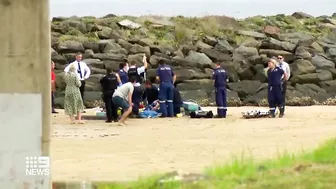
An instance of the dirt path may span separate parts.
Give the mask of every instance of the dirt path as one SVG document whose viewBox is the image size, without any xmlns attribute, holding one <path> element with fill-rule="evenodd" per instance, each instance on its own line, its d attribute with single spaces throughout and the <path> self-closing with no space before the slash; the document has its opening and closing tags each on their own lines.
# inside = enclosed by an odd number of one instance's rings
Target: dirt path
<svg viewBox="0 0 336 189">
<path fill-rule="evenodd" d="M 61 113 L 53 118 L 51 150 L 52 162 L 52 174 L 53 180 L 106 180 L 110 181 L 117 180 L 134 180 L 140 175 L 146 175 L 156 172 L 165 172 L 175 170 L 180 170 L 184 172 L 200 172 L 207 166 L 230 159 L 234 155 L 241 155 L 243 150 L 257 158 L 267 158 L 277 155 L 277 152 L 286 150 L 293 151 L 313 148 L 327 138 L 336 136 L 336 107 L 329 107 L 315 106 L 313 107 L 288 107 L 285 118 L 279 119 L 272 119 L 266 118 L 251 120 L 241 119 L 240 112 L 250 108 L 245 107 L 239 108 L 230 108 L 228 118 L 224 120 L 215 119 L 207 120 L 190 119 L 186 118 L 129 120 L 127 127 L 110 126 L 102 121 L 89 121 L 84 125 L 68 125 L 68 119 Z"/>
</svg>

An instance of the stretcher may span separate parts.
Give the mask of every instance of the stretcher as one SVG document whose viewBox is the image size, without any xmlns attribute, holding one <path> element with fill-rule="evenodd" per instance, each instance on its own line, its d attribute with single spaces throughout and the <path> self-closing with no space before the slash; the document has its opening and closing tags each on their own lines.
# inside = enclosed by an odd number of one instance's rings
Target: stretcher
<svg viewBox="0 0 336 189">
<path fill-rule="evenodd" d="M 249 110 L 242 112 L 240 113 L 242 113 L 242 117 L 246 119 L 257 118 L 266 118 L 270 116 L 270 112 L 269 110 L 261 109 L 259 110 Z"/>
</svg>

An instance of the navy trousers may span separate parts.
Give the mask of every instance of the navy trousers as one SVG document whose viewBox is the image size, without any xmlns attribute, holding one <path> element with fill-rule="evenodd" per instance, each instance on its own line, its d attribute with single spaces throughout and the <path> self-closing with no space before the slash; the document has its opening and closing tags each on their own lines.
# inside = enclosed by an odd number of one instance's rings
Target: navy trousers
<svg viewBox="0 0 336 189">
<path fill-rule="evenodd" d="M 134 87 L 134 89 L 132 97 L 133 106 L 132 111 L 133 114 L 137 115 L 139 114 L 139 110 L 140 104 L 142 100 L 142 90 L 141 86 L 138 86 Z"/>
<path fill-rule="evenodd" d="M 224 118 L 226 117 L 227 109 L 227 102 L 226 87 L 220 87 L 215 89 L 215 96 L 217 108 L 217 111 L 218 117 L 222 117 Z"/>
<path fill-rule="evenodd" d="M 160 112 L 162 113 L 162 117 L 174 117 L 174 109 L 173 105 L 174 91 L 174 85 L 171 83 L 167 83 L 164 82 L 160 83 L 159 95 L 160 107 Z"/>
<path fill-rule="evenodd" d="M 279 107 L 280 113 L 283 114 L 284 112 L 284 101 L 282 87 L 281 85 L 276 85 L 278 86 L 268 86 L 268 100 L 270 111 L 271 114 L 274 115 L 276 110 L 276 107 Z"/>
</svg>

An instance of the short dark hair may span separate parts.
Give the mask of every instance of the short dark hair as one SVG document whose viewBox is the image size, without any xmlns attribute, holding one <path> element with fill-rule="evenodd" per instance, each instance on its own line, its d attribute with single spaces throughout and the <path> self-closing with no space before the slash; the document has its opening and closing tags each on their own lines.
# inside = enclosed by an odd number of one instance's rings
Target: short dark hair
<svg viewBox="0 0 336 189">
<path fill-rule="evenodd" d="M 132 65 L 136 65 L 137 64 L 136 60 L 131 60 L 130 63 Z"/>
<path fill-rule="evenodd" d="M 124 63 L 120 63 L 119 66 L 120 69 L 123 69 L 126 65 L 125 61 Z"/>
<path fill-rule="evenodd" d="M 106 70 L 107 74 L 114 72 L 113 71 L 113 69 L 109 67 L 107 67 Z"/>
<path fill-rule="evenodd" d="M 77 52 L 76 55 L 77 56 L 82 55 L 82 53 L 81 52 Z"/>
<path fill-rule="evenodd" d="M 161 65 L 165 64 L 165 60 L 163 59 L 161 59 L 157 62 Z"/>
<path fill-rule="evenodd" d="M 133 76 L 129 78 L 129 82 L 134 83 L 138 80 L 135 78 L 137 77 Z"/>
</svg>

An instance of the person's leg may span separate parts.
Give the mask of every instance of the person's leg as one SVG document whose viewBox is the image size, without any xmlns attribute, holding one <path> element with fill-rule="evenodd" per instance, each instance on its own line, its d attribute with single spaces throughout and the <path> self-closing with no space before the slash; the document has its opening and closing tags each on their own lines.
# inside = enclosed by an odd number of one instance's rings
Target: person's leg
<svg viewBox="0 0 336 189">
<path fill-rule="evenodd" d="M 222 118 L 224 116 L 223 105 L 223 99 L 221 91 L 219 88 L 216 88 L 215 91 L 215 97 L 217 109 L 217 114 L 219 118 Z"/>
<path fill-rule="evenodd" d="M 174 108 L 173 104 L 174 96 L 174 86 L 175 85 L 171 84 L 167 86 L 167 113 L 168 117 L 174 117 Z"/>
<path fill-rule="evenodd" d="M 173 105 L 174 109 L 174 116 L 176 117 L 178 113 L 179 115 L 181 112 L 181 105 L 177 104 L 175 104 Z"/>
<path fill-rule="evenodd" d="M 111 96 L 104 96 L 104 100 L 106 111 L 106 116 L 107 118 L 106 122 L 112 122 L 113 118 L 112 117 L 112 105 L 111 107 L 112 102 L 112 98 L 108 98 Z"/>
<path fill-rule="evenodd" d="M 283 94 L 283 92 L 282 88 L 277 88 L 276 92 L 275 96 L 276 94 L 276 104 L 278 105 L 280 113 L 279 116 L 280 118 L 284 116 L 285 102 Z"/>
<path fill-rule="evenodd" d="M 226 88 L 222 88 L 224 89 L 221 89 L 222 96 L 223 108 L 223 117 L 225 118 L 227 114 L 227 99 L 226 92 Z"/>
<path fill-rule="evenodd" d="M 120 99 L 121 101 L 121 106 L 124 111 L 124 112 L 121 117 L 119 121 L 120 124 L 122 125 L 126 125 L 125 121 L 126 121 L 127 118 L 132 111 L 132 107 L 130 107 L 128 103 L 124 99 Z"/>
<path fill-rule="evenodd" d="M 85 88 L 86 82 L 85 81 L 81 81 L 81 84 L 80 91 L 83 103 L 84 103 L 84 98 Z M 85 110 L 82 112 L 85 113 Z"/>
<path fill-rule="evenodd" d="M 286 102 L 286 97 L 287 85 L 287 81 L 284 81 L 282 85 L 282 91 L 283 105 L 283 114 L 284 114 Z"/>
<path fill-rule="evenodd" d="M 69 117 L 72 125 L 73 124 L 75 123 L 75 116 L 71 115 Z"/>
<path fill-rule="evenodd" d="M 52 92 L 51 95 L 52 109 L 52 113 L 57 114 L 58 113 L 55 109 L 55 101 L 54 103 L 55 97 L 54 92 Z"/>
<path fill-rule="evenodd" d="M 84 121 L 82 121 L 82 112 L 78 112 L 77 114 L 78 118 L 78 123 L 83 124 L 84 124 Z"/>
<path fill-rule="evenodd" d="M 275 117 L 275 112 L 276 108 L 275 99 L 274 91 L 273 87 L 269 87 L 268 90 L 268 100 L 270 111 L 270 115 L 271 117 Z"/>
<path fill-rule="evenodd" d="M 112 98 L 111 96 L 111 100 L 110 103 L 112 104 L 110 104 L 112 108 L 111 111 L 112 109 L 112 118 L 114 122 L 117 122 L 118 120 L 118 116 L 119 118 L 118 113 L 118 106 L 113 103 Z"/>
<path fill-rule="evenodd" d="M 132 96 L 132 100 L 133 104 L 132 111 L 134 115 L 138 115 L 139 113 L 140 104 L 142 97 L 142 93 L 140 85 L 139 87 L 134 87 L 134 91 Z"/>
<path fill-rule="evenodd" d="M 159 96 L 160 107 L 160 111 L 162 115 L 162 117 L 167 117 L 167 108 L 166 104 L 167 96 L 166 97 L 167 91 L 167 87 L 165 83 L 161 83 L 160 85 Z"/>
</svg>

